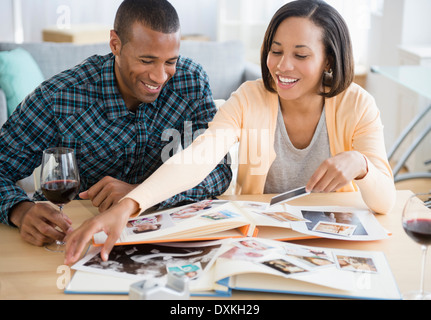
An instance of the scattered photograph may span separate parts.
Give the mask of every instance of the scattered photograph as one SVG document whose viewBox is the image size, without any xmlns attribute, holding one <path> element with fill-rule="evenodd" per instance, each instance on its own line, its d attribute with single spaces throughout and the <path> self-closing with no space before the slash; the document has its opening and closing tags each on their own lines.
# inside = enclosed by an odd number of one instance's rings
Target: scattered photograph
<svg viewBox="0 0 431 320">
<path fill-rule="evenodd" d="M 259 250 L 257 251 L 267 250 L 273 248 L 273 247 L 266 244 L 262 242 L 255 238 L 250 238 L 252 239 L 246 239 L 237 241 L 234 245 L 248 250 Z"/>
<path fill-rule="evenodd" d="M 258 260 L 262 258 L 266 255 L 268 250 L 275 248 L 255 239 L 244 239 L 231 243 L 235 246 L 221 255 L 221 257 L 229 259 L 236 259 L 240 260 L 251 261 Z"/>
<path fill-rule="evenodd" d="M 274 260 L 270 260 L 262 262 L 262 264 L 266 266 L 276 270 L 282 273 L 287 275 L 297 273 L 306 272 L 307 270 L 283 259 L 272 259 Z"/>
<path fill-rule="evenodd" d="M 239 260 L 248 261 L 257 261 L 265 256 L 265 252 L 259 251 L 249 250 L 235 246 L 219 256 L 222 258 Z"/>
<path fill-rule="evenodd" d="M 177 274 L 175 275 L 181 276 L 185 276 L 192 280 L 198 278 L 202 271 L 202 269 L 200 263 L 195 263 L 197 264 L 190 264 L 179 266 L 169 266 L 167 267 L 168 273 Z"/>
<path fill-rule="evenodd" d="M 310 211 L 302 210 L 303 217 L 310 221 L 306 224 L 309 231 L 321 228 L 323 233 L 326 226 L 328 230 L 328 233 L 339 234 L 333 232 L 329 224 L 349 225 L 354 227 L 353 233 L 350 235 L 360 236 L 364 236 L 369 235 L 361 222 L 359 218 L 355 213 L 349 212 L 340 212 L 318 211 Z M 320 223 L 324 223 L 324 222 L 328 223 L 327 225 L 323 225 L 318 228 L 315 227 Z M 349 227 L 347 232 L 351 231 Z"/>
<path fill-rule="evenodd" d="M 206 200 L 195 203 L 194 203 L 183 208 L 170 214 L 171 218 L 175 221 L 180 221 L 188 219 L 194 217 L 200 213 L 202 212 L 200 211 L 207 210 L 213 208 L 214 205 L 212 200 Z"/>
<path fill-rule="evenodd" d="M 210 262 L 220 248 L 220 244 L 196 246 L 194 247 L 182 244 L 175 245 L 147 244 L 138 244 L 140 245 L 122 246 L 115 246 L 111 252 L 108 261 L 104 262 L 99 255 L 100 250 L 96 251 L 80 264 L 77 269 L 89 272 L 93 272 L 122 277 L 135 279 L 148 279 L 161 278 L 167 274 L 167 266 L 185 266 L 198 265 L 203 271 Z"/>
<path fill-rule="evenodd" d="M 348 255 L 336 255 L 337 267 L 342 270 L 349 271 L 360 272 L 377 273 L 378 271 L 375 264 L 373 259 L 370 257 L 346 256 Z"/>
<path fill-rule="evenodd" d="M 335 264 L 333 260 L 331 252 L 316 248 L 296 246 L 284 246 L 285 253 L 291 258 L 296 260 L 301 263 L 306 265 L 309 268 L 313 268 L 327 266 L 331 266 Z"/>
<path fill-rule="evenodd" d="M 226 210 L 222 210 L 220 211 L 219 211 L 208 214 L 201 215 L 201 217 L 213 220 L 220 220 L 234 218 L 239 217 L 241 216 L 233 212 Z"/>
<path fill-rule="evenodd" d="M 166 228 L 172 227 L 175 225 L 167 214 L 162 214 L 158 215 L 145 217 L 140 217 L 136 219 L 129 221 L 126 226 L 126 231 L 127 235 L 140 234 L 160 230 Z"/>
<path fill-rule="evenodd" d="M 264 203 L 255 202 L 251 202 L 245 201 L 247 202 L 239 202 L 241 206 L 242 207 L 247 209 L 264 210 L 267 208 L 268 204 Z"/>
<path fill-rule="evenodd" d="M 278 211 L 274 212 L 267 211 L 263 212 L 258 212 L 256 211 L 254 212 L 270 218 L 276 220 L 280 222 L 306 222 L 309 220 L 297 216 L 287 212 L 282 212 Z"/>
<path fill-rule="evenodd" d="M 356 226 L 337 223 L 325 222 L 320 221 L 312 230 L 313 231 L 331 234 L 336 235 L 349 237 L 353 235 L 356 228 Z"/>
</svg>

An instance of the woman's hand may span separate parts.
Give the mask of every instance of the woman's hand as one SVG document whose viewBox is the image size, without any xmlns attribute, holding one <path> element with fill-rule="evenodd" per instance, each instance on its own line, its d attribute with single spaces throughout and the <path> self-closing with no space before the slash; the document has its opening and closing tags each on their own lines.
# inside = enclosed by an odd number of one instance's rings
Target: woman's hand
<svg viewBox="0 0 431 320">
<path fill-rule="evenodd" d="M 354 180 L 359 180 L 365 177 L 368 172 L 368 166 L 366 158 L 358 151 L 349 151 L 338 154 L 324 161 L 318 168 L 308 182 L 306 188 L 307 192 L 333 192 L 344 186 Z"/>
<path fill-rule="evenodd" d="M 110 253 L 117 240 L 118 240 L 131 215 L 136 213 L 139 209 L 139 205 L 133 200 L 129 199 L 125 199 L 101 214 L 85 221 L 79 228 L 66 236 L 66 250 L 64 264 L 69 265 L 75 263 L 80 257 L 83 250 L 93 236 L 95 234 L 102 231 L 106 233 L 108 237 L 101 251 L 101 256 L 103 261 L 107 261 Z"/>
</svg>

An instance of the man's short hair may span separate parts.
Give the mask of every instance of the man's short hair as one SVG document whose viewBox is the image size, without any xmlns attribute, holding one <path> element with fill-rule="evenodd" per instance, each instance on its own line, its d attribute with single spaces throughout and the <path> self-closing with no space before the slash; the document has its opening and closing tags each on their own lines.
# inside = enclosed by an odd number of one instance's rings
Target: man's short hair
<svg viewBox="0 0 431 320">
<path fill-rule="evenodd" d="M 141 23 L 152 30 L 168 34 L 177 32 L 180 28 L 180 24 L 178 15 L 174 7 L 167 0 L 124 0 L 117 11 L 114 24 L 114 29 L 119 37 L 124 46 L 131 38 L 131 34 L 132 26 L 137 22 Z"/>
</svg>

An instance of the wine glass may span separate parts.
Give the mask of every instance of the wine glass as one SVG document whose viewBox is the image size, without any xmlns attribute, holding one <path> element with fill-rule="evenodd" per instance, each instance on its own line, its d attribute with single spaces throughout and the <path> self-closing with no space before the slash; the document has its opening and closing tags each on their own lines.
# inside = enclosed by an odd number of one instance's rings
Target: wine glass
<svg viewBox="0 0 431 320">
<path fill-rule="evenodd" d="M 410 197 L 409 198 L 403 210 L 402 223 L 404 229 L 411 239 L 420 244 L 422 248 L 422 271 L 420 289 L 419 291 L 409 292 L 402 297 L 407 300 L 427 300 L 431 299 L 431 295 L 429 292 L 425 292 L 425 268 L 427 251 L 428 247 L 431 243 L 431 193 L 423 193 L 421 194 L 416 194 Z"/>
<path fill-rule="evenodd" d="M 46 149 L 43 153 L 41 172 L 41 179 L 40 183 L 42 192 L 47 200 L 59 207 L 59 214 L 63 214 L 63 206 L 73 200 L 79 191 L 80 179 L 74 151 L 73 149 L 59 147 Z M 64 242 L 60 241 L 56 241 L 52 244 L 45 246 L 47 250 L 55 252 L 64 252 Z"/>
</svg>

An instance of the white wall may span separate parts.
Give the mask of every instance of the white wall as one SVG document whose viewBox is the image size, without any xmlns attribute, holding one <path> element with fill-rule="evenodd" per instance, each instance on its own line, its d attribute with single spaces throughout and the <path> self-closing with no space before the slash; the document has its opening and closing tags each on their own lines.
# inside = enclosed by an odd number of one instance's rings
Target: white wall
<svg viewBox="0 0 431 320">
<path fill-rule="evenodd" d="M 217 4 L 218 0 L 170 0 L 171 4 L 175 7 L 178 13 L 180 20 L 182 32 L 183 35 L 198 34 L 203 34 L 213 41 L 217 41 Z"/>
<path fill-rule="evenodd" d="M 19 0 L 22 4 L 22 11 L 24 38 L 24 42 L 38 42 L 42 41 L 42 29 L 47 26 L 57 25 L 57 20 L 65 13 L 61 9 L 67 6 L 70 10 L 70 20 L 71 24 L 75 24 L 96 23 L 112 27 L 116 11 L 123 0 Z M 216 40 L 217 34 L 216 24 L 217 24 L 217 0 L 172 0 L 170 1 L 177 10 L 181 22 L 183 34 L 204 34 L 212 40 Z M 0 0 L 0 19 L 1 23 L 0 34 L 0 41 L 4 42 L 9 41 L 14 41 L 13 30 L 13 25 L 12 4 L 14 0 Z"/>
</svg>

